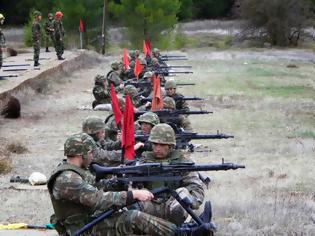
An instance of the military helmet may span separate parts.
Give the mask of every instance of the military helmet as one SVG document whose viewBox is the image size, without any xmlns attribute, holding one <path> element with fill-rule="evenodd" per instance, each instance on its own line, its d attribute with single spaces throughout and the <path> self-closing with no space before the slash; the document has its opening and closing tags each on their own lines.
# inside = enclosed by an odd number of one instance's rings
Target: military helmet
<svg viewBox="0 0 315 236">
<path fill-rule="evenodd" d="M 118 70 L 120 67 L 119 62 L 116 61 L 111 64 L 111 68 L 114 70 Z"/>
<path fill-rule="evenodd" d="M 101 75 L 96 75 L 95 79 L 94 77 L 95 84 L 103 84 L 106 79 L 106 77 Z"/>
<path fill-rule="evenodd" d="M 143 76 L 143 78 L 152 78 L 153 74 L 153 72 L 149 71 L 147 72 L 145 72 Z"/>
<path fill-rule="evenodd" d="M 151 59 L 152 64 L 154 64 L 159 63 L 158 59 L 154 57 Z"/>
<path fill-rule="evenodd" d="M 176 108 L 176 104 L 174 99 L 173 98 L 166 96 L 168 97 L 164 97 L 163 100 L 163 108 L 166 109 L 170 109 L 174 110 Z"/>
<path fill-rule="evenodd" d="M 165 83 L 165 87 L 164 85 L 165 89 L 169 89 L 176 88 L 177 84 L 176 86 L 176 81 L 174 80 L 169 80 Z"/>
<path fill-rule="evenodd" d="M 152 52 L 155 53 L 159 53 L 161 51 L 157 48 L 154 48 Z"/>
<path fill-rule="evenodd" d="M 153 127 L 150 133 L 149 139 L 148 140 L 153 143 L 163 144 L 176 145 L 175 133 L 171 126 L 167 124 L 163 123 L 162 124 L 158 124 Z"/>
<path fill-rule="evenodd" d="M 105 125 L 104 121 L 100 118 L 96 116 L 88 116 L 83 122 L 82 127 L 82 131 L 88 134 L 96 134 L 97 132 L 105 129 Z"/>
<path fill-rule="evenodd" d="M 147 61 L 144 59 L 140 59 L 140 64 L 143 65 L 147 65 Z"/>
<path fill-rule="evenodd" d="M 36 10 L 33 12 L 33 16 L 36 17 L 41 16 L 41 12 L 40 12 Z"/>
<path fill-rule="evenodd" d="M 138 93 L 138 91 L 134 85 L 127 85 L 126 87 L 125 85 L 124 91 L 124 95 L 128 95 L 132 97 L 136 96 Z"/>
<path fill-rule="evenodd" d="M 48 18 L 50 18 L 54 16 L 52 15 L 54 14 L 50 13 L 48 14 Z"/>
<path fill-rule="evenodd" d="M 158 115 L 152 112 L 147 112 L 145 113 L 139 117 L 138 122 L 141 124 L 143 122 L 151 124 L 153 126 L 154 126 L 160 123 L 160 121 Z"/>
<path fill-rule="evenodd" d="M 69 156 L 82 155 L 84 159 L 85 158 L 87 157 L 87 153 L 95 148 L 95 143 L 93 139 L 88 134 L 84 133 L 78 133 L 80 134 L 75 134 L 68 137 L 64 145 L 64 154 L 65 156 Z"/>
<path fill-rule="evenodd" d="M 0 13 L 0 20 L 4 19 L 3 20 L 5 19 L 4 15 Z"/>
</svg>

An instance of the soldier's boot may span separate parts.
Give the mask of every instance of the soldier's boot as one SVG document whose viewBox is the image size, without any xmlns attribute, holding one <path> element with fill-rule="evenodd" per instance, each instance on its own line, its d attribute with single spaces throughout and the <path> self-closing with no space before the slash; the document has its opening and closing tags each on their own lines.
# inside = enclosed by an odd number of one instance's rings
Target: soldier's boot
<svg viewBox="0 0 315 236">
<path fill-rule="evenodd" d="M 211 223 L 203 223 L 203 224 L 199 226 L 195 224 L 191 224 L 187 223 L 189 224 L 184 224 L 180 227 L 177 228 L 175 234 L 177 236 L 212 236 L 215 230 L 215 228 L 213 224 Z"/>
<path fill-rule="evenodd" d="M 64 60 L 66 59 L 61 56 L 58 56 L 58 60 Z"/>
<path fill-rule="evenodd" d="M 34 62 L 34 67 L 36 67 L 40 65 L 41 64 L 37 61 Z"/>
<path fill-rule="evenodd" d="M 46 48 L 46 52 L 50 52 L 49 48 L 47 46 Z"/>
</svg>

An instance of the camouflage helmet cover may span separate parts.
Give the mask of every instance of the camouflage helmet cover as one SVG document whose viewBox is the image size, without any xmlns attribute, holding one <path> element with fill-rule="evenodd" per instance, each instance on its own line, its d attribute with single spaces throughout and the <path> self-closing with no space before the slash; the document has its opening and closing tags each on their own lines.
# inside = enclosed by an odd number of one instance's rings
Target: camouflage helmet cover
<svg viewBox="0 0 315 236">
<path fill-rule="evenodd" d="M 171 126 L 167 124 L 163 123 L 164 124 L 159 124 L 153 127 L 150 133 L 149 140 L 150 142 L 154 143 L 163 144 L 176 145 L 175 133 Z"/>
<path fill-rule="evenodd" d="M 147 112 L 145 113 L 139 117 L 138 121 L 141 125 L 142 122 L 152 124 L 150 125 L 154 126 L 160 123 L 160 121 L 158 115 L 152 112 Z"/>
<path fill-rule="evenodd" d="M 40 12 L 36 10 L 33 12 L 33 16 L 36 17 L 41 16 L 41 12 Z"/>
<path fill-rule="evenodd" d="M 157 58 L 153 57 L 151 61 L 152 61 L 152 64 L 155 64 L 159 62 Z"/>
<path fill-rule="evenodd" d="M 88 152 L 94 149 L 95 145 L 95 143 L 93 139 L 88 134 L 84 133 L 78 133 L 80 134 L 75 134 L 68 137 L 64 145 L 64 154 L 65 156 L 69 156 L 82 155 L 85 159 Z"/>
<path fill-rule="evenodd" d="M 101 75 L 96 75 L 95 79 L 94 77 L 95 83 L 96 84 L 103 84 L 106 79 L 106 77 Z"/>
<path fill-rule="evenodd" d="M 155 53 L 159 53 L 161 51 L 157 48 L 154 48 L 152 52 Z"/>
<path fill-rule="evenodd" d="M 88 134 L 96 134 L 96 133 L 105 129 L 105 125 L 104 121 L 100 118 L 96 116 L 88 116 L 83 122 L 82 127 L 82 131 Z"/>
<path fill-rule="evenodd" d="M 163 98 L 163 107 L 166 109 L 170 109 L 174 110 L 176 106 L 175 100 L 173 98 L 166 96 L 168 97 Z"/>
<path fill-rule="evenodd" d="M 149 71 L 147 72 L 145 72 L 143 76 L 143 78 L 151 78 L 153 76 L 153 72 Z"/>
<path fill-rule="evenodd" d="M 138 93 L 138 91 L 135 86 L 131 85 L 127 85 L 124 89 L 124 95 L 128 95 L 127 94 L 131 96 L 132 97 L 136 96 Z"/>
<path fill-rule="evenodd" d="M 175 80 L 168 80 L 165 84 L 164 88 L 165 86 L 165 90 L 166 89 L 176 88 L 177 85 Z"/>
<path fill-rule="evenodd" d="M 111 68 L 114 70 L 118 70 L 120 67 L 119 62 L 116 61 L 111 64 Z"/>
<path fill-rule="evenodd" d="M 49 18 L 52 18 L 53 16 L 52 12 L 51 14 L 50 12 L 48 15 Z"/>
</svg>

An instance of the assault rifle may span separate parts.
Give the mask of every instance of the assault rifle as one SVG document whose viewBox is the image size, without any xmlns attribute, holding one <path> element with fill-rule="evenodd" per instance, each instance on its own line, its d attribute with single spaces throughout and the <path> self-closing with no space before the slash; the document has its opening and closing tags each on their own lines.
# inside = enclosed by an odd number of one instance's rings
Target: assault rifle
<svg viewBox="0 0 315 236">
<path fill-rule="evenodd" d="M 218 134 L 200 134 L 193 132 L 184 132 L 176 133 L 176 149 L 184 149 L 188 148 L 190 152 L 194 152 L 194 145 L 188 143 L 192 140 L 203 139 L 223 139 L 234 138 L 234 136 L 232 135 L 228 135 L 221 133 L 220 134 L 218 130 L 217 133 Z M 150 135 L 135 135 L 135 140 L 138 141 L 145 143 L 148 140 L 149 136 Z"/>
<path fill-rule="evenodd" d="M 191 69 L 192 67 L 192 66 L 178 65 L 179 66 L 174 65 L 171 65 L 167 66 L 158 66 L 158 68 L 164 69 L 179 68 L 187 68 Z"/>
<path fill-rule="evenodd" d="M 11 71 L 25 71 L 29 69 L 26 68 L 18 68 L 14 69 L 4 69 L 2 70 L 8 72 Z"/>
<path fill-rule="evenodd" d="M 161 58 L 160 59 L 163 61 L 178 60 L 187 60 L 189 59 L 185 56 L 177 55 L 163 55 L 159 57 Z"/>
<path fill-rule="evenodd" d="M 0 75 L 0 80 L 2 80 L 6 78 L 13 77 L 18 77 L 18 75 Z"/>
<path fill-rule="evenodd" d="M 175 101 L 181 100 L 186 101 L 193 101 L 200 100 L 204 100 L 203 98 L 195 97 L 176 97 L 175 99 L 173 98 Z M 141 100 L 144 102 L 151 102 L 152 100 L 152 98 L 142 98 Z"/>
<path fill-rule="evenodd" d="M 191 74 L 194 72 L 190 71 L 173 71 L 159 70 L 155 70 L 154 73 L 157 74 L 165 76 L 173 76 L 177 74 Z"/>
<path fill-rule="evenodd" d="M 13 67 L 26 66 L 30 66 L 30 64 L 12 64 L 10 65 L 2 65 L 2 67 Z"/>
<path fill-rule="evenodd" d="M 192 172 L 206 171 L 210 171 L 235 170 L 241 168 L 245 168 L 245 166 L 232 163 L 225 163 L 223 158 L 222 163 L 218 164 L 205 164 L 199 165 L 192 162 L 174 164 L 152 163 L 143 163 L 136 165 L 131 166 L 113 167 L 104 167 L 94 163 L 91 166 L 91 171 L 95 173 L 96 181 L 100 181 L 101 179 L 108 178 L 108 175 L 116 175 L 116 180 L 125 183 L 129 183 L 130 181 L 137 182 L 144 182 L 167 181 L 181 181 L 183 173 Z"/>
<path fill-rule="evenodd" d="M 194 110 L 190 111 L 182 110 L 177 110 L 161 109 L 163 110 L 152 111 L 155 113 L 161 118 L 161 117 L 166 118 L 175 118 L 182 114 L 185 115 L 189 115 L 206 114 L 213 113 L 212 111 L 200 110 Z M 137 111 L 139 112 L 135 112 L 134 115 L 135 119 L 139 117 L 141 115 L 147 112 L 148 111 Z"/>
<path fill-rule="evenodd" d="M 151 82 L 143 82 L 131 81 L 127 81 L 123 84 L 126 86 L 128 85 L 132 85 L 136 87 L 137 88 L 139 88 L 152 87 Z M 195 85 L 195 83 L 177 83 L 177 86 L 188 86 Z"/>
</svg>

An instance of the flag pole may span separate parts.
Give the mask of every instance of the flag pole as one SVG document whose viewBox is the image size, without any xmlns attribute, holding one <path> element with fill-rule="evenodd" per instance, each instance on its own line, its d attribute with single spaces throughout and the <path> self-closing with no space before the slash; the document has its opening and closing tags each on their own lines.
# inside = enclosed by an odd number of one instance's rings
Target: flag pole
<svg viewBox="0 0 315 236">
<path fill-rule="evenodd" d="M 83 41 L 82 32 L 80 32 L 80 41 L 81 51 L 83 48 Z"/>
</svg>

